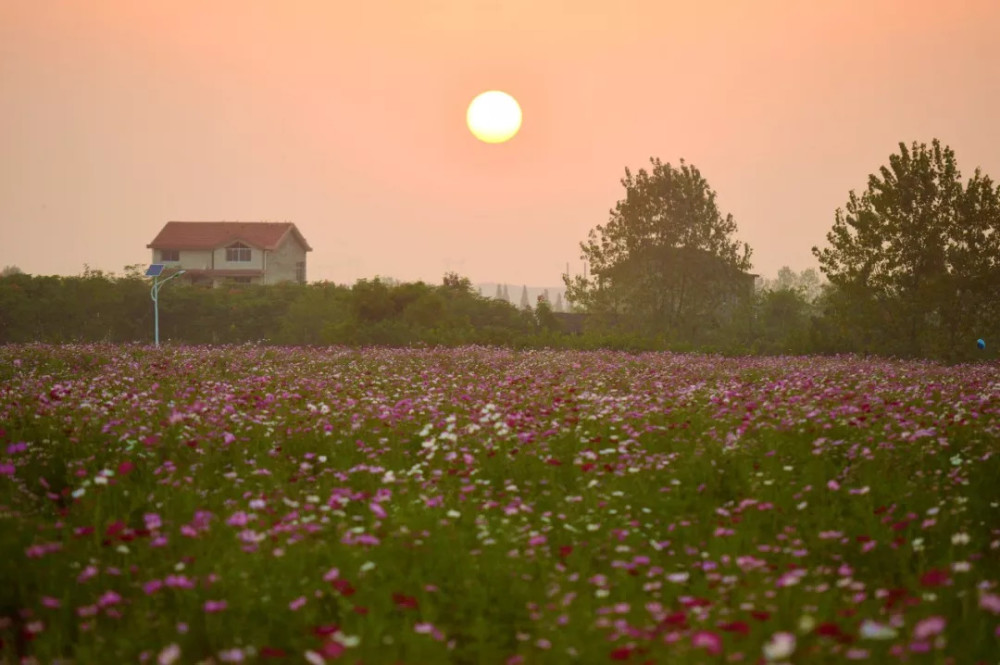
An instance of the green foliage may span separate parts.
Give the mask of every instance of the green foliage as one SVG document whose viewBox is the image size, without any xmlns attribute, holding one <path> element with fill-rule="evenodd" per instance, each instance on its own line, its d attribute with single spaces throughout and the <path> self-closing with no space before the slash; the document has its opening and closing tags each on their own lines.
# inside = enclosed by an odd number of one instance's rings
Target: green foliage
<svg viewBox="0 0 1000 665">
<path fill-rule="evenodd" d="M 731 215 L 722 216 L 716 204 L 716 195 L 698 170 L 682 160 L 677 168 L 653 158 L 651 173 L 642 168 L 634 176 L 628 168 L 621 182 L 627 194 L 610 213 L 610 221 L 591 230 L 587 243 L 581 243 L 582 257 L 592 270 L 589 276 L 564 277 L 568 300 L 594 313 L 615 313 L 631 328 L 688 342 L 703 338 L 707 330 L 718 327 L 729 314 L 734 302 L 751 294 L 748 285 L 751 249 L 730 238 L 737 228 Z"/>
<path fill-rule="evenodd" d="M 837 210 L 834 225 L 827 237 L 830 247 L 812 250 L 838 295 L 827 300 L 827 310 L 850 346 L 903 356 L 937 356 L 953 358 L 966 340 L 973 339 L 998 317 L 1000 295 L 995 288 L 1000 270 L 1000 189 L 978 170 L 964 186 L 953 151 L 935 139 L 930 146 L 914 142 L 910 148 L 900 142 L 900 152 L 890 156 L 888 165 L 868 177 L 868 189 L 859 196 L 852 190 L 845 208 Z"/>
</svg>

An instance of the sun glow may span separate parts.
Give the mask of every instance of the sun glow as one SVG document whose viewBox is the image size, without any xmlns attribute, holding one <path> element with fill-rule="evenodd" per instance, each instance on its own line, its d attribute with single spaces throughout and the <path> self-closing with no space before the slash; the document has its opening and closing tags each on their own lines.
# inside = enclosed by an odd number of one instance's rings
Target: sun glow
<svg viewBox="0 0 1000 665">
<path fill-rule="evenodd" d="M 472 134 L 481 141 L 488 143 L 501 143 L 507 141 L 517 134 L 521 126 L 522 114 L 520 107 L 515 99 L 510 95 L 501 91 L 494 90 L 480 93 L 470 104 L 467 111 L 467 124 Z"/>
</svg>

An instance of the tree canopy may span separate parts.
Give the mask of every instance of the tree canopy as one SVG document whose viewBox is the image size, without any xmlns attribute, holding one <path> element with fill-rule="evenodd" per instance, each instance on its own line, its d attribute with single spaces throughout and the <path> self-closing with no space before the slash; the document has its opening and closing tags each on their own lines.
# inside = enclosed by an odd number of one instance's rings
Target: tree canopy
<svg viewBox="0 0 1000 665">
<path fill-rule="evenodd" d="M 829 247 L 812 250 L 837 293 L 830 301 L 845 330 L 862 337 L 868 346 L 902 355 L 949 355 L 948 350 L 996 317 L 998 301 L 997 282 L 1000 270 L 1000 189 L 977 169 L 964 186 L 954 152 L 935 139 L 930 146 L 915 142 L 908 148 L 903 142 L 878 173 L 869 176 L 867 189 L 860 196 L 851 190 L 846 207 L 836 210 L 834 226 L 827 236 Z"/>
<path fill-rule="evenodd" d="M 567 287 L 567 300 L 592 312 L 615 315 L 647 331 L 690 337 L 716 323 L 721 309 L 744 289 L 752 292 L 752 278 L 744 273 L 751 268 L 749 246 L 731 238 L 737 228 L 732 215 L 723 215 L 717 206 L 716 195 L 698 169 L 681 159 L 678 168 L 651 157 L 651 172 L 641 168 L 636 174 L 626 167 L 622 183 L 626 194 L 609 213 L 610 221 L 591 230 L 587 241 L 580 244 L 582 256 L 591 270 L 588 276 L 563 277 Z"/>
</svg>

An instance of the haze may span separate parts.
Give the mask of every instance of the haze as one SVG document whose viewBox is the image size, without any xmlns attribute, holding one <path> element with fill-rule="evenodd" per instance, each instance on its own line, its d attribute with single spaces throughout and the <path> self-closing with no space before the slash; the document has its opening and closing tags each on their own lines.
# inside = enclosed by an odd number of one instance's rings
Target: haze
<svg viewBox="0 0 1000 665">
<path fill-rule="evenodd" d="M 3 0 L 0 17 L 0 266 L 13 264 L 32 274 L 81 274 L 84 264 L 110 272 L 150 260 L 147 245 L 167 220 L 294 221 L 310 243 L 309 279 L 347 282 L 376 275 L 435 282 L 449 269 L 480 282 L 558 286 L 564 268 L 581 271 L 578 245 L 624 193 L 618 178 L 656 156 L 675 164 L 683 157 L 702 171 L 754 250 L 754 272 L 771 277 L 783 264 L 799 270 L 815 265 L 809 249 L 823 244 L 836 208 L 895 152 L 899 142 L 940 140 L 953 148 L 965 176 L 978 167 L 1000 179 L 1000 39 L 1000 4 L 992 0 L 843 0 L 823 3 L 794 0 L 606 1 L 465 0 L 344 2 L 118 1 Z M 483 145 L 465 127 L 464 110 L 476 93 L 502 89 L 517 97 L 525 114 L 521 133 L 506 145 Z"/>
</svg>

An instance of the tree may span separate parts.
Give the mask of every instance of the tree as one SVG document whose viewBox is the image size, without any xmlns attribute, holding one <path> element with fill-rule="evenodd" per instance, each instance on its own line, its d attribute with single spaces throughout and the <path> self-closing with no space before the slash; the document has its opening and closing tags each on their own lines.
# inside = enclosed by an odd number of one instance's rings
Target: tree
<svg viewBox="0 0 1000 665">
<path fill-rule="evenodd" d="M 553 308 L 555 312 L 564 312 L 564 308 L 563 304 L 562 293 L 557 291 L 555 302 Z"/>
<path fill-rule="evenodd" d="M 6 277 L 16 275 L 23 274 L 23 272 L 18 266 L 14 265 L 6 265 L 0 272 L 0 277 Z"/>
<path fill-rule="evenodd" d="M 1000 189 L 978 170 L 964 187 L 953 151 L 935 139 L 930 146 L 914 142 L 910 148 L 900 142 L 898 154 L 890 155 L 889 164 L 868 177 L 868 188 L 859 197 L 852 189 L 845 207 L 836 211 L 833 229 L 826 235 L 830 247 L 812 250 L 833 287 L 840 291 L 831 312 L 841 320 L 841 327 L 856 331 L 872 350 L 910 356 L 949 355 L 962 338 L 974 335 L 976 328 L 996 319 L 1000 303 L 995 285 L 1000 274 Z"/>
<path fill-rule="evenodd" d="M 503 299 L 503 294 L 502 289 L 500 284 L 498 283 L 496 287 L 496 292 L 494 297 L 497 301 Z"/>
<path fill-rule="evenodd" d="M 520 302 L 520 309 L 530 309 L 530 303 L 527 288 L 524 284 L 522 291 Z"/>
<path fill-rule="evenodd" d="M 503 284 L 503 296 L 502 294 L 503 300 L 504 300 L 509 303 L 510 302 L 510 298 L 507 284 Z"/>
<path fill-rule="evenodd" d="M 737 230 L 732 215 L 723 216 L 716 205 L 716 195 L 698 169 L 682 160 L 678 168 L 653 157 L 651 173 L 642 168 L 635 175 L 627 168 L 621 182 L 627 193 L 610 212 L 609 222 L 590 231 L 588 241 L 580 245 L 583 257 L 590 269 L 590 275 L 564 276 L 567 300 L 592 312 L 624 317 L 632 326 L 658 333 L 667 332 L 691 338 L 718 322 L 720 311 L 735 298 L 752 297 L 752 279 L 744 272 L 750 269 L 750 247 L 730 238 Z"/>
<path fill-rule="evenodd" d="M 788 290 L 797 292 L 807 302 L 812 303 L 819 297 L 822 287 L 820 276 L 815 268 L 809 268 L 797 274 L 786 265 L 779 270 L 776 280 L 762 280 L 760 291 L 769 292 Z"/>
<path fill-rule="evenodd" d="M 470 279 L 460 276 L 457 272 L 449 271 L 443 277 L 442 284 L 444 288 L 465 293 L 472 293 L 473 288 Z"/>
</svg>

